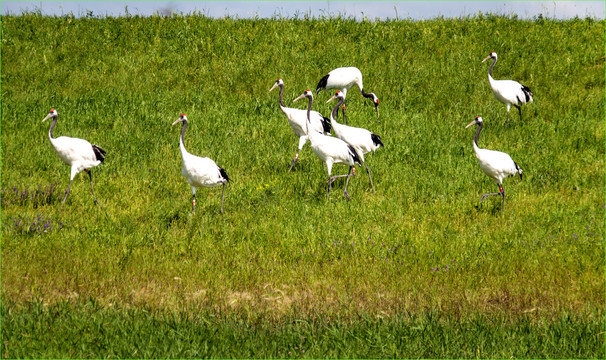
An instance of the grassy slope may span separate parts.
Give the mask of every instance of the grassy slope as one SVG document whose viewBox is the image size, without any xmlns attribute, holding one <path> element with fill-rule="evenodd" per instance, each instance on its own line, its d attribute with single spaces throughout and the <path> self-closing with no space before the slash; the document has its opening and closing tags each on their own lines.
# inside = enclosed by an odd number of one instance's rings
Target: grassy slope
<svg viewBox="0 0 606 360">
<path fill-rule="evenodd" d="M 158 310 L 207 308 L 278 321 L 293 314 L 305 318 L 349 318 L 362 314 L 420 313 L 432 308 L 451 316 L 518 317 L 527 314 L 546 319 L 564 312 L 580 314 L 604 308 L 604 22 L 585 20 L 531 22 L 490 16 L 458 20 L 359 22 L 348 20 L 213 20 L 199 17 L 104 19 L 47 18 L 30 15 L 2 18 L 2 299 L 18 303 L 92 298 L 106 306 L 143 306 Z M 278 76 L 285 80 L 287 104 L 334 67 L 352 65 L 362 69 L 366 88 L 381 98 L 381 121 L 373 117 L 374 109 L 353 90 L 348 97 L 349 124 L 366 127 L 381 135 L 387 147 L 367 157 L 378 193 L 373 196 L 363 170 L 350 183 L 351 201 L 343 201 L 341 182 L 326 199 L 325 171 L 307 144 L 293 173 L 286 172 L 298 144 L 277 105 L 277 94 L 267 92 Z M 68 184 L 69 169 L 58 160 L 47 139 L 48 123 L 39 122 L 52 106 L 60 112 L 55 135 L 84 137 L 108 150 L 106 162 L 93 171 L 100 208 L 93 205 L 85 174 L 76 177 L 68 202 L 61 207 L 62 192 Z M 214 158 L 234 179 L 227 190 L 224 216 L 219 213 L 220 189 L 198 191 L 197 213 L 190 218 L 191 191 L 180 173 L 179 129 L 169 126 L 184 111 L 190 120 L 185 143 L 190 152 Z M 507 179 L 505 214 L 495 198 L 480 204 L 480 195 L 497 187 L 480 172 L 470 143 L 476 130 L 463 128 L 479 113 L 487 122 L 480 146 L 508 152 L 524 170 L 524 180 Z M 523 107 L 523 122 L 513 108 L 509 127 L 504 127 L 505 107 L 493 98 L 486 77 L 488 65 L 479 63 L 492 49 L 500 55 L 493 76 L 516 79 L 534 90 L 536 103 Z M 320 93 L 313 107 L 329 115 L 328 94 Z M 337 164 L 332 173 L 344 171 Z"/>
</svg>

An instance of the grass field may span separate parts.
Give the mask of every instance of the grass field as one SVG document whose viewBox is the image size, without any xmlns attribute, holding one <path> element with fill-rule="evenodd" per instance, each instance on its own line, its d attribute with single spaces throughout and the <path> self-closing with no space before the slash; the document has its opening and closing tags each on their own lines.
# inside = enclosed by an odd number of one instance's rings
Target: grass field
<svg viewBox="0 0 606 360">
<path fill-rule="evenodd" d="M 29 14 L 2 17 L 1 83 L 2 237 L 2 357 L 559 357 L 604 358 L 605 231 L 605 68 L 605 22 L 588 19 L 561 21 L 539 18 L 532 21 L 485 15 L 453 20 L 357 22 L 351 19 L 211 19 L 201 16 L 98 18 L 49 17 Z M 350 202 L 342 197 L 344 182 L 336 182 L 328 199 L 325 168 L 306 144 L 291 174 L 287 172 L 298 142 L 278 106 L 278 93 L 268 91 L 278 77 L 284 79 L 286 106 L 305 107 L 291 101 L 335 67 L 356 66 L 363 72 L 365 89 L 379 96 L 381 117 L 377 121 L 373 106 L 353 89 L 348 95 L 348 124 L 367 128 L 381 136 L 386 147 L 366 156 L 377 192 L 373 196 L 363 167 L 349 183 Z M 59 160 L 48 140 L 49 122 L 40 122 L 52 107 L 60 114 L 54 134 L 85 138 L 107 150 L 105 162 L 92 170 L 99 207 L 93 203 L 86 174 L 77 175 L 65 205 L 60 204 L 69 181 L 69 168 Z M 191 189 L 181 174 L 180 126 L 170 127 L 182 111 L 190 118 L 184 146 L 192 153 L 213 158 L 230 175 L 223 215 L 219 212 L 221 188 L 198 190 L 196 215 L 191 216 Z M 499 188 L 481 172 L 471 146 L 476 129 L 464 129 L 478 114 L 486 120 L 479 146 L 507 152 L 524 169 L 524 179 L 505 179 L 505 211 L 496 197 L 480 202 L 481 195 Z M 495 79 L 514 79 L 533 89 L 535 103 L 511 111 L 509 126 L 504 126 L 507 109 L 492 96 L 487 77 L 489 65 L 480 63 L 493 50 L 500 56 L 493 73 Z M 314 109 L 328 116 L 330 92 L 317 94 Z M 71 343 L 75 329 L 90 335 Z M 345 173 L 347 167 L 334 165 L 333 174 Z"/>
</svg>

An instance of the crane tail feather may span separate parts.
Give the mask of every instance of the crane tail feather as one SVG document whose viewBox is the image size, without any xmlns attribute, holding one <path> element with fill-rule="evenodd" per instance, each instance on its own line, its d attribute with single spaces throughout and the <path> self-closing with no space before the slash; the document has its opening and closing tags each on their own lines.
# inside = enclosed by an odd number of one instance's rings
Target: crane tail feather
<svg viewBox="0 0 606 360">
<path fill-rule="evenodd" d="M 101 162 L 101 163 L 103 162 L 105 157 L 106 151 L 99 147 L 98 145 L 92 144 L 92 148 L 95 155 L 96 160 Z"/>
<path fill-rule="evenodd" d="M 372 133 L 371 134 L 371 139 L 373 142 L 373 144 L 379 147 L 384 147 L 384 145 L 379 135 Z"/>
<path fill-rule="evenodd" d="M 527 87 L 523 85 L 522 86 L 522 90 L 525 96 L 526 103 L 533 102 L 533 94 L 531 90 Z"/>
<path fill-rule="evenodd" d="M 320 91 L 325 89 L 327 85 L 327 80 L 328 82 L 329 75 L 327 75 L 323 77 L 319 82 L 316 89 L 316 94 Z"/>
<path fill-rule="evenodd" d="M 347 145 L 349 150 L 350 155 L 351 155 L 354 162 L 355 165 L 356 163 L 361 166 L 361 161 L 359 156 L 355 149 L 350 145 Z"/>
<path fill-rule="evenodd" d="M 220 173 L 221 177 L 225 179 L 225 181 L 229 182 L 230 180 L 226 172 L 223 168 L 220 167 L 218 168 Z"/>
<path fill-rule="evenodd" d="M 329 134 L 332 128 L 331 122 L 329 118 L 323 117 L 322 124 L 324 132 L 324 133 Z"/>
</svg>

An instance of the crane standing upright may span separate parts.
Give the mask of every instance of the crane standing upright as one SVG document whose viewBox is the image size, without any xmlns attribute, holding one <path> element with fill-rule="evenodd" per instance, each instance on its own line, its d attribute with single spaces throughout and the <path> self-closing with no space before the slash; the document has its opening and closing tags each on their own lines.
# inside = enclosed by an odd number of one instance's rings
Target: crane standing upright
<svg viewBox="0 0 606 360">
<path fill-rule="evenodd" d="M 360 164 L 360 159 L 355 149 L 342 140 L 331 136 L 327 136 L 313 131 L 308 131 L 309 138 L 311 143 L 312 150 L 326 165 L 329 178 L 328 183 L 328 195 L 330 194 L 332 183 L 338 178 L 343 177 L 347 177 L 344 193 L 345 198 L 349 199 L 347 188 L 350 176 L 355 176 L 355 163 Z M 331 176 L 332 165 L 335 163 L 341 163 L 349 166 L 349 171 L 347 175 L 341 175 Z M 309 98 L 307 114 L 308 114 L 308 125 L 310 122 L 310 116 L 313 99 L 313 94 L 310 90 L 306 90 L 303 94 L 296 98 L 293 102 L 303 98 Z"/>
<path fill-rule="evenodd" d="M 516 81 L 510 80 L 494 80 L 492 76 L 492 71 L 497 59 L 497 55 L 494 51 L 481 62 L 483 63 L 491 58 L 493 60 L 489 70 L 489 82 L 495 98 L 502 103 L 506 104 L 507 108 L 507 116 L 506 125 L 509 120 L 509 113 L 511 105 L 514 105 L 519 111 L 520 119 L 521 117 L 521 105 L 533 102 L 533 94 L 529 88 Z"/>
<path fill-rule="evenodd" d="M 302 109 L 290 108 L 284 106 L 283 100 L 284 84 L 283 80 L 278 78 L 270 90 L 270 92 L 277 87 L 280 87 L 279 100 L 280 108 L 287 118 L 290 125 L 294 133 L 299 139 L 298 149 L 289 169 L 290 172 L 298 158 L 299 152 L 308 140 L 307 127 L 307 111 Z M 310 115 L 310 126 L 311 131 L 315 131 L 329 136 L 331 127 L 329 118 L 323 117 L 319 112 L 312 111 Z"/>
<path fill-rule="evenodd" d="M 174 126 L 180 122 L 183 123 L 180 139 L 180 149 L 183 163 L 182 174 L 190 184 L 193 195 L 192 204 L 192 215 L 195 210 L 196 187 L 213 187 L 223 185 L 220 211 L 223 213 L 223 206 L 226 183 L 230 180 L 224 169 L 220 167 L 211 159 L 207 157 L 201 157 L 191 154 L 185 149 L 184 142 L 184 136 L 188 122 L 187 118 L 185 114 L 181 114 L 179 118 L 172 125 Z"/>
<path fill-rule="evenodd" d="M 98 204 L 93 188 L 91 168 L 97 166 L 103 162 L 106 154 L 105 150 L 83 139 L 61 136 L 53 139 L 53 131 L 58 119 L 58 112 L 53 108 L 46 117 L 42 120 L 43 122 L 50 118 L 53 118 L 49 131 L 49 139 L 53 147 L 62 161 L 71 167 L 70 183 L 63 199 L 62 203 L 65 203 L 70 191 L 73 179 L 77 174 L 83 170 L 89 175 L 92 193 L 95 204 Z"/>
<path fill-rule="evenodd" d="M 503 187 L 503 179 L 509 176 L 514 176 L 518 173 L 522 180 L 522 170 L 512 159 L 509 155 L 503 152 L 479 148 L 477 143 L 483 126 L 483 119 L 479 116 L 465 127 L 467 128 L 473 125 L 478 125 L 478 129 L 473 141 L 473 146 L 475 154 L 479 162 L 480 167 L 484 173 L 498 184 L 500 192 L 498 193 L 489 193 L 482 195 L 481 200 L 482 201 L 489 196 L 502 195 L 502 210 L 504 209 L 505 195 Z"/>
</svg>

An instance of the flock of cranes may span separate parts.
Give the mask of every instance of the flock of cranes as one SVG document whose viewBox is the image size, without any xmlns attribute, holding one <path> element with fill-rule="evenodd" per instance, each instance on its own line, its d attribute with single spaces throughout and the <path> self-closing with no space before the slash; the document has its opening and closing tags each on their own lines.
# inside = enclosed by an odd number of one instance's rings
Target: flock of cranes
<svg viewBox="0 0 606 360">
<path fill-rule="evenodd" d="M 327 102 L 338 100 L 328 119 L 312 109 L 313 95 L 312 90 L 307 90 L 292 102 L 305 98 L 309 100 L 307 110 L 286 107 L 283 102 L 284 84 L 283 79 L 278 79 L 269 91 L 279 87 L 279 107 L 286 117 L 294 133 L 299 139 L 298 149 L 288 171 L 291 171 L 298 158 L 299 152 L 309 139 L 313 153 L 326 165 L 328 176 L 328 196 L 335 180 L 342 177 L 346 178 L 344 193 L 345 198 L 350 198 L 347 189 L 350 178 L 355 175 L 355 164 L 365 166 L 373 193 L 375 192 L 370 170 L 363 156 L 384 146 L 380 136 L 366 129 L 345 125 L 345 101 L 348 90 L 356 85 L 363 96 L 372 100 L 379 119 L 379 99 L 374 93 L 365 91 L 360 70 L 354 67 L 343 67 L 332 70 L 320 80 L 316 88 L 316 94 L 323 90 L 338 90 Z M 61 160 L 71 167 L 70 183 L 63 199 L 64 204 L 70 191 L 73 178 L 83 170 L 89 175 L 94 202 L 98 204 L 94 192 L 91 169 L 104 161 L 106 152 L 100 147 L 82 139 L 62 136 L 53 139 L 53 130 L 57 123 L 58 113 L 52 108 L 43 121 L 53 118 L 49 131 L 49 140 Z M 192 188 L 192 215 L 195 211 L 196 188 L 223 186 L 220 210 L 223 214 L 223 207 L 226 184 L 230 180 L 225 170 L 208 157 L 199 157 L 188 152 L 184 145 L 184 137 L 188 122 L 186 115 L 182 114 L 172 125 L 182 123 L 180 139 L 180 150 L 183 164 L 182 173 Z M 500 192 L 483 194 L 481 201 L 490 196 L 502 195 L 502 209 L 504 209 L 505 193 L 503 189 L 503 178 L 519 174 L 522 179 L 522 170 L 507 153 L 479 148 L 478 139 L 483 126 L 483 120 L 479 115 L 475 120 L 466 126 L 479 125 L 473 141 L 473 147 L 480 166 L 484 173 L 498 184 Z M 507 105 L 507 125 L 511 104 L 518 108 L 521 117 L 521 105 L 533 101 L 533 95 L 529 88 L 513 80 L 493 80 L 492 71 L 497 59 L 497 53 L 492 53 L 482 61 L 493 60 L 489 70 L 489 82 L 496 99 Z M 333 164 L 341 164 L 349 166 L 348 174 L 331 176 Z M 343 125 L 337 122 L 338 109 L 342 109 Z M 330 135 L 331 128 L 335 136 Z"/>
</svg>

